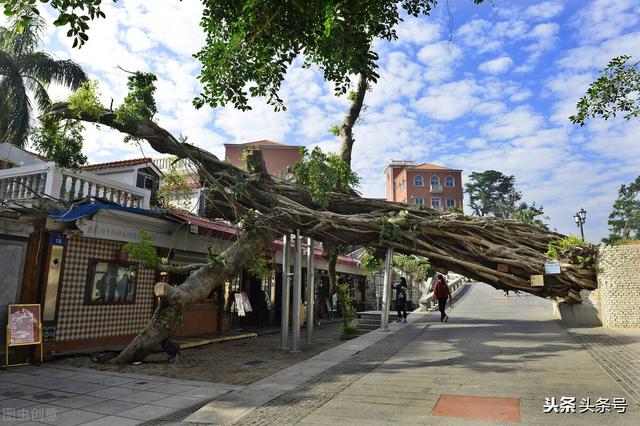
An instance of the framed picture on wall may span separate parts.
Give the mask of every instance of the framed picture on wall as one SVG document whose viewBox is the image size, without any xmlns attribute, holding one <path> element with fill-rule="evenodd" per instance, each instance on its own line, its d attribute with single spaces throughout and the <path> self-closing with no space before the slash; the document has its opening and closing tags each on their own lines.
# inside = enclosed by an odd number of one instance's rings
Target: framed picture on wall
<svg viewBox="0 0 640 426">
<path fill-rule="evenodd" d="M 112 260 L 100 260 L 95 259 L 90 260 L 87 287 L 87 295 L 86 302 L 92 304 L 133 303 L 135 298 L 137 275 L 137 265 L 132 263 Z"/>
</svg>

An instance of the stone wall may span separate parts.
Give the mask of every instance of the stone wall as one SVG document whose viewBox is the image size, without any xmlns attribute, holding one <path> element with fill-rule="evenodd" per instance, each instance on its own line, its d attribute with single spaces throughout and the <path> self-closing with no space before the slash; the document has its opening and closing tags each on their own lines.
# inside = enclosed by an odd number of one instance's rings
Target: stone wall
<svg viewBox="0 0 640 426">
<path fill-rule="evenodd" d="M 619 327 L 640 328 L 640 245 L 622 245 L 620 246 L 601 248 L 599 253 L 598 292 L 592 292 L 590 300 L 599 302 L 600 319 L 604 327 Z M 598 293 L 595 298 L 593 293 Z"/>
</svg>

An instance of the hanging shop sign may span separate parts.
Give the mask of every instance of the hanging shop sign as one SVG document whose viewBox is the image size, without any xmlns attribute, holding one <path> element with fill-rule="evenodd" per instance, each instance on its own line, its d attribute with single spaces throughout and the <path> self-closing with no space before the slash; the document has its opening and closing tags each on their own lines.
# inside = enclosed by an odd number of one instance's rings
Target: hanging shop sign
<svg viewBox="0 0 640 426">
<path fill-rule="evenodd" d="M 249 298 L 247 293 L 243 291 L 242 293 L 241 291 L 243 305 L 244 307 L 245 312 L 252 312 L 252 308 L 250 303 Z"/>
</svg>

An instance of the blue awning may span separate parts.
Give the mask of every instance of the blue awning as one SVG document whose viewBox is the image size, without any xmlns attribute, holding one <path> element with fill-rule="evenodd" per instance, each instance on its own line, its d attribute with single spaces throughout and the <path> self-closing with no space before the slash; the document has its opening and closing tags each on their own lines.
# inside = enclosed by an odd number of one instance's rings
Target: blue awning
<svg viewBox="0 0 640 426">
<path fill-rule="evenodd" d="M 152 210 L 129 207 L 125 207 L 113 204 L 83 204 L 66 211 L 48 211 L 49 215 L 54 221 L 61 222 L 70 222 L 86 216 L 94 214 L 101 210 L 114 210 L 134 213 L 148 215 L 163 215 L 165 212 L 158 210 Z"/>
</svg>

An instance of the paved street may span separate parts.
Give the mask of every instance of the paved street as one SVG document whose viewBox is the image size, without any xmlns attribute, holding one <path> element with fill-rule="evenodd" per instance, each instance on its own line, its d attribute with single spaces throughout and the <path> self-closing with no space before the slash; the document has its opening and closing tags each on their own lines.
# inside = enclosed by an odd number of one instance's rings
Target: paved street
<svg viewBox="0 0 640 426">
<path fill-rule="evenodd" d="M 517 423 L 532 425 L 582 425 L 599 424 L 634 425 L 640 423 L 640 356 L 638 352 L 638 334 L 632 331 L 617 332 L 600 328 L 568 330 L 551 318 L 550 302 L 530 296 L 507 296 L 483 284 L 470 284 L 458 292 L 458 300 L 447 324 L 441 324 L 437 313 L 413 313 L 407 324 L 392 323 L 388 333 L 376 331 L 332 348 L 270 376 L 243 386 L 192 381 L 115 372 L 101 372 L 70 367 L 29 367 L 0 372 L 0 404 L 5 410 L 3 424 L 32 424 L 29 420 L 45 421 L 47 414 L 53 415 L 49 423 L 65 425 L 85 424 L 108 425 L 147 423 L 153 425 L 210 423 L 263 424 L 393 424 L 483 425 Z M 627 398 L 627 413 L 617 413 L 621 406 L 616 398 Z M 545 398 L 555 398 L 556 406 L 547 404 L 552 413 L 544 414 Z"/>
<path fill-rule="evenodd" d="M 485 285 L 473 284 L 451 314 L 448 324 L 440 324 L 436 314 L 414 314 L 408 326 L 356 353 L 312 379 L 274 398 L 237 420 L 239 424 L 327 423 L 372 424 L 398 423 L 409 424 L 500 424 L 510 422 L 545 425 L 552 424 L 638 424 L 640 417 L 638 401 L 638 353 L 633 350 L 634 343 L 621 334 L 600 329 L 591 330 L 593 346 L 604 349 L 615 346 L 617 355 L 603 355 L 609 374 L 622 368 L 627 376 L 635 378 L 626 392 L 616 380 L 596 364 L 591 356 L 566 329 L 550 318 L 550 302 L 524 295 L 507 297 Z M 186 420 L 201 422 L 222 420 L 215 405 L 223 405 L 227 413 L 230 392 L 219 402 L 211 403 Z M 575 413 L 559 413 L 561 397 L 575 398 Z M 615 398 L 627 398 L 627 413 L 619 414 L 612 404 Z M 550 406 L 551 414 L 543 413 L 546 398 L 555 398 L 558 407 Z M 618 363 L 623 358 L 633 358 L 636 365 Z M 571 399 L 562 407 L 571 412 Z M 239 398 L 234 404 L 240 408 L 243 402 Z M 253 401 L 247 399 L 245 406 L 249 407 Z M 238 408 L 236 414 L 246 414 Z"/>
</svg>

